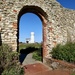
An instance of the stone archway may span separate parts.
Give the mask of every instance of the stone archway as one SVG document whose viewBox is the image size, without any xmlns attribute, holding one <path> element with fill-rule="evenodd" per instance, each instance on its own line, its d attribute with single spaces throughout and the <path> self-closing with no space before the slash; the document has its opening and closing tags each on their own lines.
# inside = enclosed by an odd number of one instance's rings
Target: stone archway
<svg viewBox="0 0 75 75">
<path fill-rule="evenodd" d="M 47 20 L 47 15 L 40 7 L 36 6 L 24 6 L 20 11 L 18 15 L 18 40 L 19 40 L 19 25 L 20 17 L 24 14 L 30 12 L 36 14 L 40 19 L 42 23 L 43 27 L 42 31 L 43 29 L 43 45 L 42 43 L 43 51 L 43 59 L 47 54 L 47 50 L 46 43 L 47 39 L 46 36 L 46 32 Z M 18 41 L 18 42 L 19 42 L 19 41 Z"/>
<path fill-rule="evenodd" d="M 61 6 L 56 0 L 1 0 L 0 3 L 1 3 L 0 6 L 1 7 L 0 10 L 0 26 L 1 30 L 0 31 L 1 35 L 1 39 L 2 43 L 6 43 L 10 45 L 11 46 L 13 51 L 16 51 L 18 47 L 17 45 L 19 44 L 17 43 L 19 38 L 18 35 L 19 37 L 19 33 L 17 33 L 19 28 L 19 22 L 21 15 L 25 14 L 23 13 L 31 12 L 37 15 L 38 15 L 41 20 L 43 24 L 43 56 L 51 57 L 50 54 L 50 53 L 52 50 L 52 48 L 58 44 L 65 44 L 68 40 L 69 42 L 69 38 L 72 42 L 75 42 L 75 37 L 74 39 L 75 35 L 75 11 L 73 10 L 66 9 Z M 69 37 L 68 35 L 69 32 Z M 48 18 L 47 16 L 48 14 Z"/>
</svg>

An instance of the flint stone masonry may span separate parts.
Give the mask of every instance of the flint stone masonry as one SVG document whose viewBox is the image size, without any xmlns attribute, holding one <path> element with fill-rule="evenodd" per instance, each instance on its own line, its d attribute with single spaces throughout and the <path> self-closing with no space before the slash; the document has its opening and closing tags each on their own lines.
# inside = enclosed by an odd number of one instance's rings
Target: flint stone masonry
<svg viewBox="0 0 75 75">
<path fill-rule="evenodd" d="M 73 10 L 67 9 L 63 7 L 55 0 L 0 0 L 0 30 L 2 43 L 6 43 L 12 46 L 14 52 L 15 51 L 16 51 L 18 46 L 19 34 L 18 36 L 19 32 L 19 25 L 20 17 L 25 13 L 30 12 L 34 13 L 39 16 L 39 17 L 41 20 L 43 24 L 43 56 L 50 56 L 49 52 L 51 51 L 53 47 L 60 43 L 63 44 L 64 44 L 68 41 L 70 41 L 75 42 L 75 11 Z"/>
</svg>

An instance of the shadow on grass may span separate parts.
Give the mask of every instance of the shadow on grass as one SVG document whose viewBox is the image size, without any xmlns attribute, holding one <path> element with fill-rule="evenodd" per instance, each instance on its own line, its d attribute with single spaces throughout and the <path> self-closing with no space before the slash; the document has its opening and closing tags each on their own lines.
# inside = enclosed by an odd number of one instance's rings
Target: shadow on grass
<svg viewBox="0 0 75 75">
<path fill-rule="evenodd" d="M 33 47 L 29 47 L 25 49 L 21 49 L 20 52 L 19 60 L 21 64 L 22 64 L 22 63 L 28 54 L 33 52 L 39 49 L 34 47 Z"/>
</svg>

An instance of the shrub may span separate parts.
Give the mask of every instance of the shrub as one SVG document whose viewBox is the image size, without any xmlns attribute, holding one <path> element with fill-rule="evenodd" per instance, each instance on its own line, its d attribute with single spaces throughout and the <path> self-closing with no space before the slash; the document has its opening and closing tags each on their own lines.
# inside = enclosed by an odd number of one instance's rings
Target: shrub
<svg viewBox="0 0 75 75">
<path fill-rule="evenodd" d="M 64 45 L 59 44 L 55 47 L 54 47 L 51 53 L 52 53 L 52 56 L 53 58 L 63 60 L 68 62 L 75 63 L 75 43 L 67 43 Z"/>
<path fill-rule="evenodd" d="M 16 66 L 11 66 L 3 71 L 2 75 L 24 75 L 24 73 L 23 68 L 22 68 L 18 65 L 14 65 Z"/>
<path fill-rule="evenodd" d="M 0 61 L 1 59 L 0 64 L 0 70 L 2 74 L 3 75 L 21 75 L 20 72 L 21 74 L 22 69 L 18 60 L 18 55 L 20 55 L 16 52 L 12 52 L 12 48 L 6 44 L 2 44 L 4 45 L 0 46 Z M 23 73 L 22 72 L 22 74 L 23 74 Z"/>
<path fill-rule="evenodd" d="M 42 61 L 42 50 L 41 46 L 37 49 L 39 50 L 34 51 L 33 54 L 32 58 L 34 58 L 36 60 Z"/>
</svg>

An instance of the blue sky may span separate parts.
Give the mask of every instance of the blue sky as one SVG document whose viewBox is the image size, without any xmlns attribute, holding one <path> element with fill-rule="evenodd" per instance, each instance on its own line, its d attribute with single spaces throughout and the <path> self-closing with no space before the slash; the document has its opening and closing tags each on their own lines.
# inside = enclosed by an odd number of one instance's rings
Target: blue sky
<svg viewBox="0 0 75 75">
<path fill-rule="evenodd" d="M 27 13 L 23 15 L 22 15 L 20 19 L 19 26 L 20 26 L 19 29 L 20 27 L 19 32 L 19 41 L 21 42 L 25 42 L 26 38 L 30 38 L 30 33 L 33 32 L 35 33 L 35 42 L 41 42 L 42 40 L 42 23 L 39 17 L 36 15 L 32 13 Z M 73 9 L 75 10 L 75 0 L 57 0 L 62 6 L 66 8 Z"/>
<path fill-rule="evenodd" d="M 75 11 L 75 0 L 57 0 L 62 6 L 70 9 L 74 9 Z"/>
<path fill-rule="evenodd" d="M 42 40 L 42 23 L 39 17 L 36 15 L 32 13 L 27 13 L 23 15 L 20 20 L 20 27 L 19 34 L 20 32 L 19 36 L 20 40 L 19 38 L 20 42 L 25 42 L 26 38 L 30 38 L 30 33 L 33 32 L 34 32 L 35 36 L 34 39 L 35 37 L 35 42 L 41 42 Z"/>
</svg>

